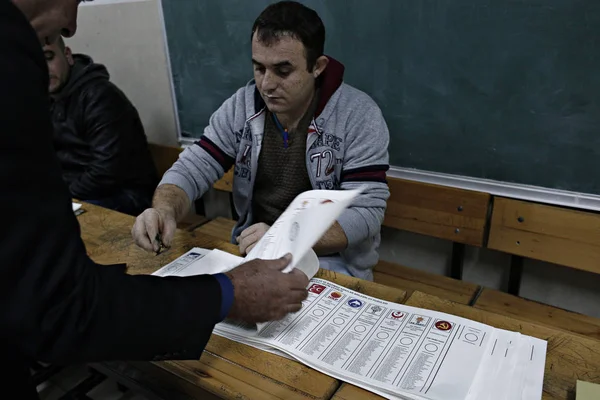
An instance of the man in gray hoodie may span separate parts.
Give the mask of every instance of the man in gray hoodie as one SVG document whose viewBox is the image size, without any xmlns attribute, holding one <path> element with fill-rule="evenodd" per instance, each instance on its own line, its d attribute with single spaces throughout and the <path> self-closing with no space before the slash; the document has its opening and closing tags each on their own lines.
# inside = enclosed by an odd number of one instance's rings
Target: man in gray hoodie
<svg viewBox="0 0 600 400">
<path fill-rule="evenodd" d="M 184 150 L 179 159 L 164 175 L 154 195 L 153 206 L 138 217 L 131 232 L 138 246 L 154 252 L 159 244 L 153 240 L 161 232 L 164 244 L 169 245 L 178 219 L 185 215 L 193 201 L 201 197 L 225 172 L 234 167 L 233 200 L 239 219 L 232 233 L 232 241 L 238 243 L 242 254 L 247 254 L 298 194 L 311 189 L 344 190 L 366 186 L 365 190 L 338 219 L 314 247 L 323 267 L 372 281 L 372 268 L 377 263 L 380 240 L 380 229 L 389 195 L 387 183 L 389 132 L 380 109 L 369 96 L 343 82 L 344 65 L 324 54 L 325 29 L 317 12 L 297 2 L 284 1 L 268 6 L 255 21 L 252 31 L 252 60 L 255 78 L 228 99 L 213 115 L 200 141 Z"/>
</svg>

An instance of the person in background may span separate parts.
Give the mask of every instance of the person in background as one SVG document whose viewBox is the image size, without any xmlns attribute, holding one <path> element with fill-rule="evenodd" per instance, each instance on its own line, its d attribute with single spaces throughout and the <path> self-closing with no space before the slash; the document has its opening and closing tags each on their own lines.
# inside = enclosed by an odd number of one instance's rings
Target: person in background
<svg viewBox="0 0 600 400">
<path fill-rule="evenodd" d="M 104 65 L 95 63 L 89 56 L 82 54 L 73 54 L 62 38 L 58 37 L 55 41 L 44 46 L 44 53 L 49 71 L 49 91 L 51 95 L 51 115 L 54 128 L 53 143 L 63 171 L 63 177 L 73 197 L 97 205 L 136 216 L 151 205 L 152 194 L 158 183 L 158 176 L 149 151 L 144 128 L 136 109 L 123 92 L 110 81 L 109 73 Z"/>
<path fill-rule="evenodd" d="M 225 274 L 191 276 L 184 278 L 126 274 L 122 268 L 97 265 L 88 257 L 72 207 L 71 195 L 61 176 L 61 169 L 53 148 L 48 94 L 49 74 L 41 44 L 54 43 L 60 33 L 70 38 L 76 31 L 78 0 L 0 0 L 0 53 L 7 62 L 0 62 L 0 121 L 2 140 L 0 151 L 0 207 L 4 214 L 0 239 L 0 354 L 7 367 L 0 376 L 0 385 L 7 398 L 23 400 L 39 399 L 28 367 L 36 361 L 57 365 L 117 360 L 134 360 L 199 359 L 216 323 L 228 317 L 250 322 L 277 320 L 292 312 L 298 311 L 307 295 L 308 278 L 301 271 L 281 272 L 290 262 L 289 256 L 276 260 L 256 260 L 245 263 Z"/>
<path fill-rule="evenodd" d="M 283 1 L 268 6 L 256 20 L 251 32 L 252 59 L 254 78 L 231 97 L 213 114 L 201 139 L 182 153 L 179 159 L 165 174 L 154 195 L 152 208 L 144 211 L 137 219 L 131 232 L 137 244 L 148 251 L 156 251 L 158 244 L 154 239 L 156 232 L 161 232 L 164 244 L 170 244 L 174 234 L 176 222 L 186 214 L 192 202 L 200 197 L 234 165 L 233 200 L 239 219 L 232 233 L 232 241 L 239 244 L 241 254 L 248 253 L 298 194 L 313 189 L 339 190 L 365 188 L 314 247 L 323 268 L 370 280 L 374 279 L 372 269 L 377 263 L 380 232 L 389 193 L 387 182 L 389 132 L 381 110 L 368 95 L 343 82 L 344 65 L 324 53 L 325 27 L 315 11 L 297 2 Z"/>
</svg>

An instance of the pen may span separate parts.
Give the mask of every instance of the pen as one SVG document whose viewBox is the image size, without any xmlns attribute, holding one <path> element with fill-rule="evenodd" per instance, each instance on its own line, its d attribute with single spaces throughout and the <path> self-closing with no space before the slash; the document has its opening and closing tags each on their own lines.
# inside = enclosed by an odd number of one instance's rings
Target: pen
<svg viewBox="0 0 600 400">
<path fill-rule="evenodd" d="M 156 252 L 156 256 L 158 256 L 163 250 L 167 249 L 167 246 L 164 245 L 162 241 L 162 239 L 160 233 L 157 233 L 155 237 L 155 241 L 158 243 L 159 247 L 157 251 Z"/>
</svg>

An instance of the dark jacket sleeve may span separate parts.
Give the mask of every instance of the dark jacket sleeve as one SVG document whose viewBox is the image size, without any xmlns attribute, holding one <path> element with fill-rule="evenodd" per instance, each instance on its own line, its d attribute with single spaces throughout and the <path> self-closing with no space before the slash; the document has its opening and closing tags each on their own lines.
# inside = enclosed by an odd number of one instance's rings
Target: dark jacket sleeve
<svg viewBox="0 0 600 400">
<path fill-rule="evenodd" d="M 47 91 L 48 73 L 39 43 L 27 22 L 11 3 L 0 2 L 0 35 L 9 39 L 0 41 L 0 52 L 9 62 L 0 63 L 0 117 L 3 143 L 0 147 L 0 209 L 3 213 L 0 234 L 0 339 L 28 358 L 55 363 L 69 363 L 108 360 L 194 359 L 199 357 L 220 315 L 221 293 L 219 282 L 212 275 L 186 278 L 163 278 L 152 276 L 128 276 L 117 268 L 96 265 L 88 257 L 80 236 L 79 225 L 72 210 L 70 193 L 62 179 L 59 164 L 53 150 Z"/>
<path fill-rule="evenodd" d="M 87 142 L 89 146 L 92 160 L 88 165 L 84 173 L 70 184 L 70 190 L 75 198 L 94 199 L 101 197 L 107 188 L 113 187 L 119 183 L 119 174 L 124 172 L 125 158 L 129 152 L 127 146 L 131 146 L 133 133 L 139 128 L 135 125 L 138 118 L 137 111 L 123 93 L 113 84 L 106 80 L 97 80 L 86 88 L 80 93 L 78 110 Z"/>
<path fill-rule="evenodd" d="M 17 344 L 23 353 L 33 359 L 56 363 L 90 362 L 101 360 L 124 360 L 198 359 L 215 325 L 220 320 L 221 290 L 218 281 L 210 275 L 187 278 L 144 276 L 129 276 L 116 268 L 97 265 L 88 258 L 71 205 L 71 200 L 67 188 L 61 180 L 58 165 L 53 161 L 50 142 L 41 140 L 32 158 L 25 161 L 31 153 L 24 144 L 10 156 L 2 154 L 0 164 L 3 169 L 7 166 L 23 171 L 18 180 L 12 180 L 12 190 L 2 195 L 1 207 L 7 215 L 3 229 L 0 253 L 3 257 L 0 281 L 0 302 L 6 309 L 2 311 L 0 326 Z M 23 165 L 35 159 L 35 164 Z"/>
</svg>

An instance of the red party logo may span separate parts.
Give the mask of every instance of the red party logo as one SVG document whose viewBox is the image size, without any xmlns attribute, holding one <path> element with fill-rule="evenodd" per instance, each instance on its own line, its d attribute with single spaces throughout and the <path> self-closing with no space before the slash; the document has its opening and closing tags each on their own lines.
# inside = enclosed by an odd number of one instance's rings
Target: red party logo
<svg viewBox="0 0 600 400">
<path fill-rule="evenodd" d="M 325 286 L 317 284 L 313 284 L 308 290 L 310 292 L 317 294 L 321 294 L 326 288 Z"/>
<path fill-rule="evenodd" d="M 443 331 L 447 331 L 451 329 L 452 327 L 452 326 L 449 322 L 443 321 L 437 321 L 435 325 L 436 328 Z"/>
<path fill-rule="evenodd" d="M 394 319 L 401 319 L 405 314 L 399 311 L 394 311 L 391 313 L 391 317 Z"/>
<path fill-rule="evenodd" d="M 340 299 L 342 296 L 343 295 L 339 292 L 335 291 L 329 294 L 329 298 L 336 300 Z"/>
</svg>

